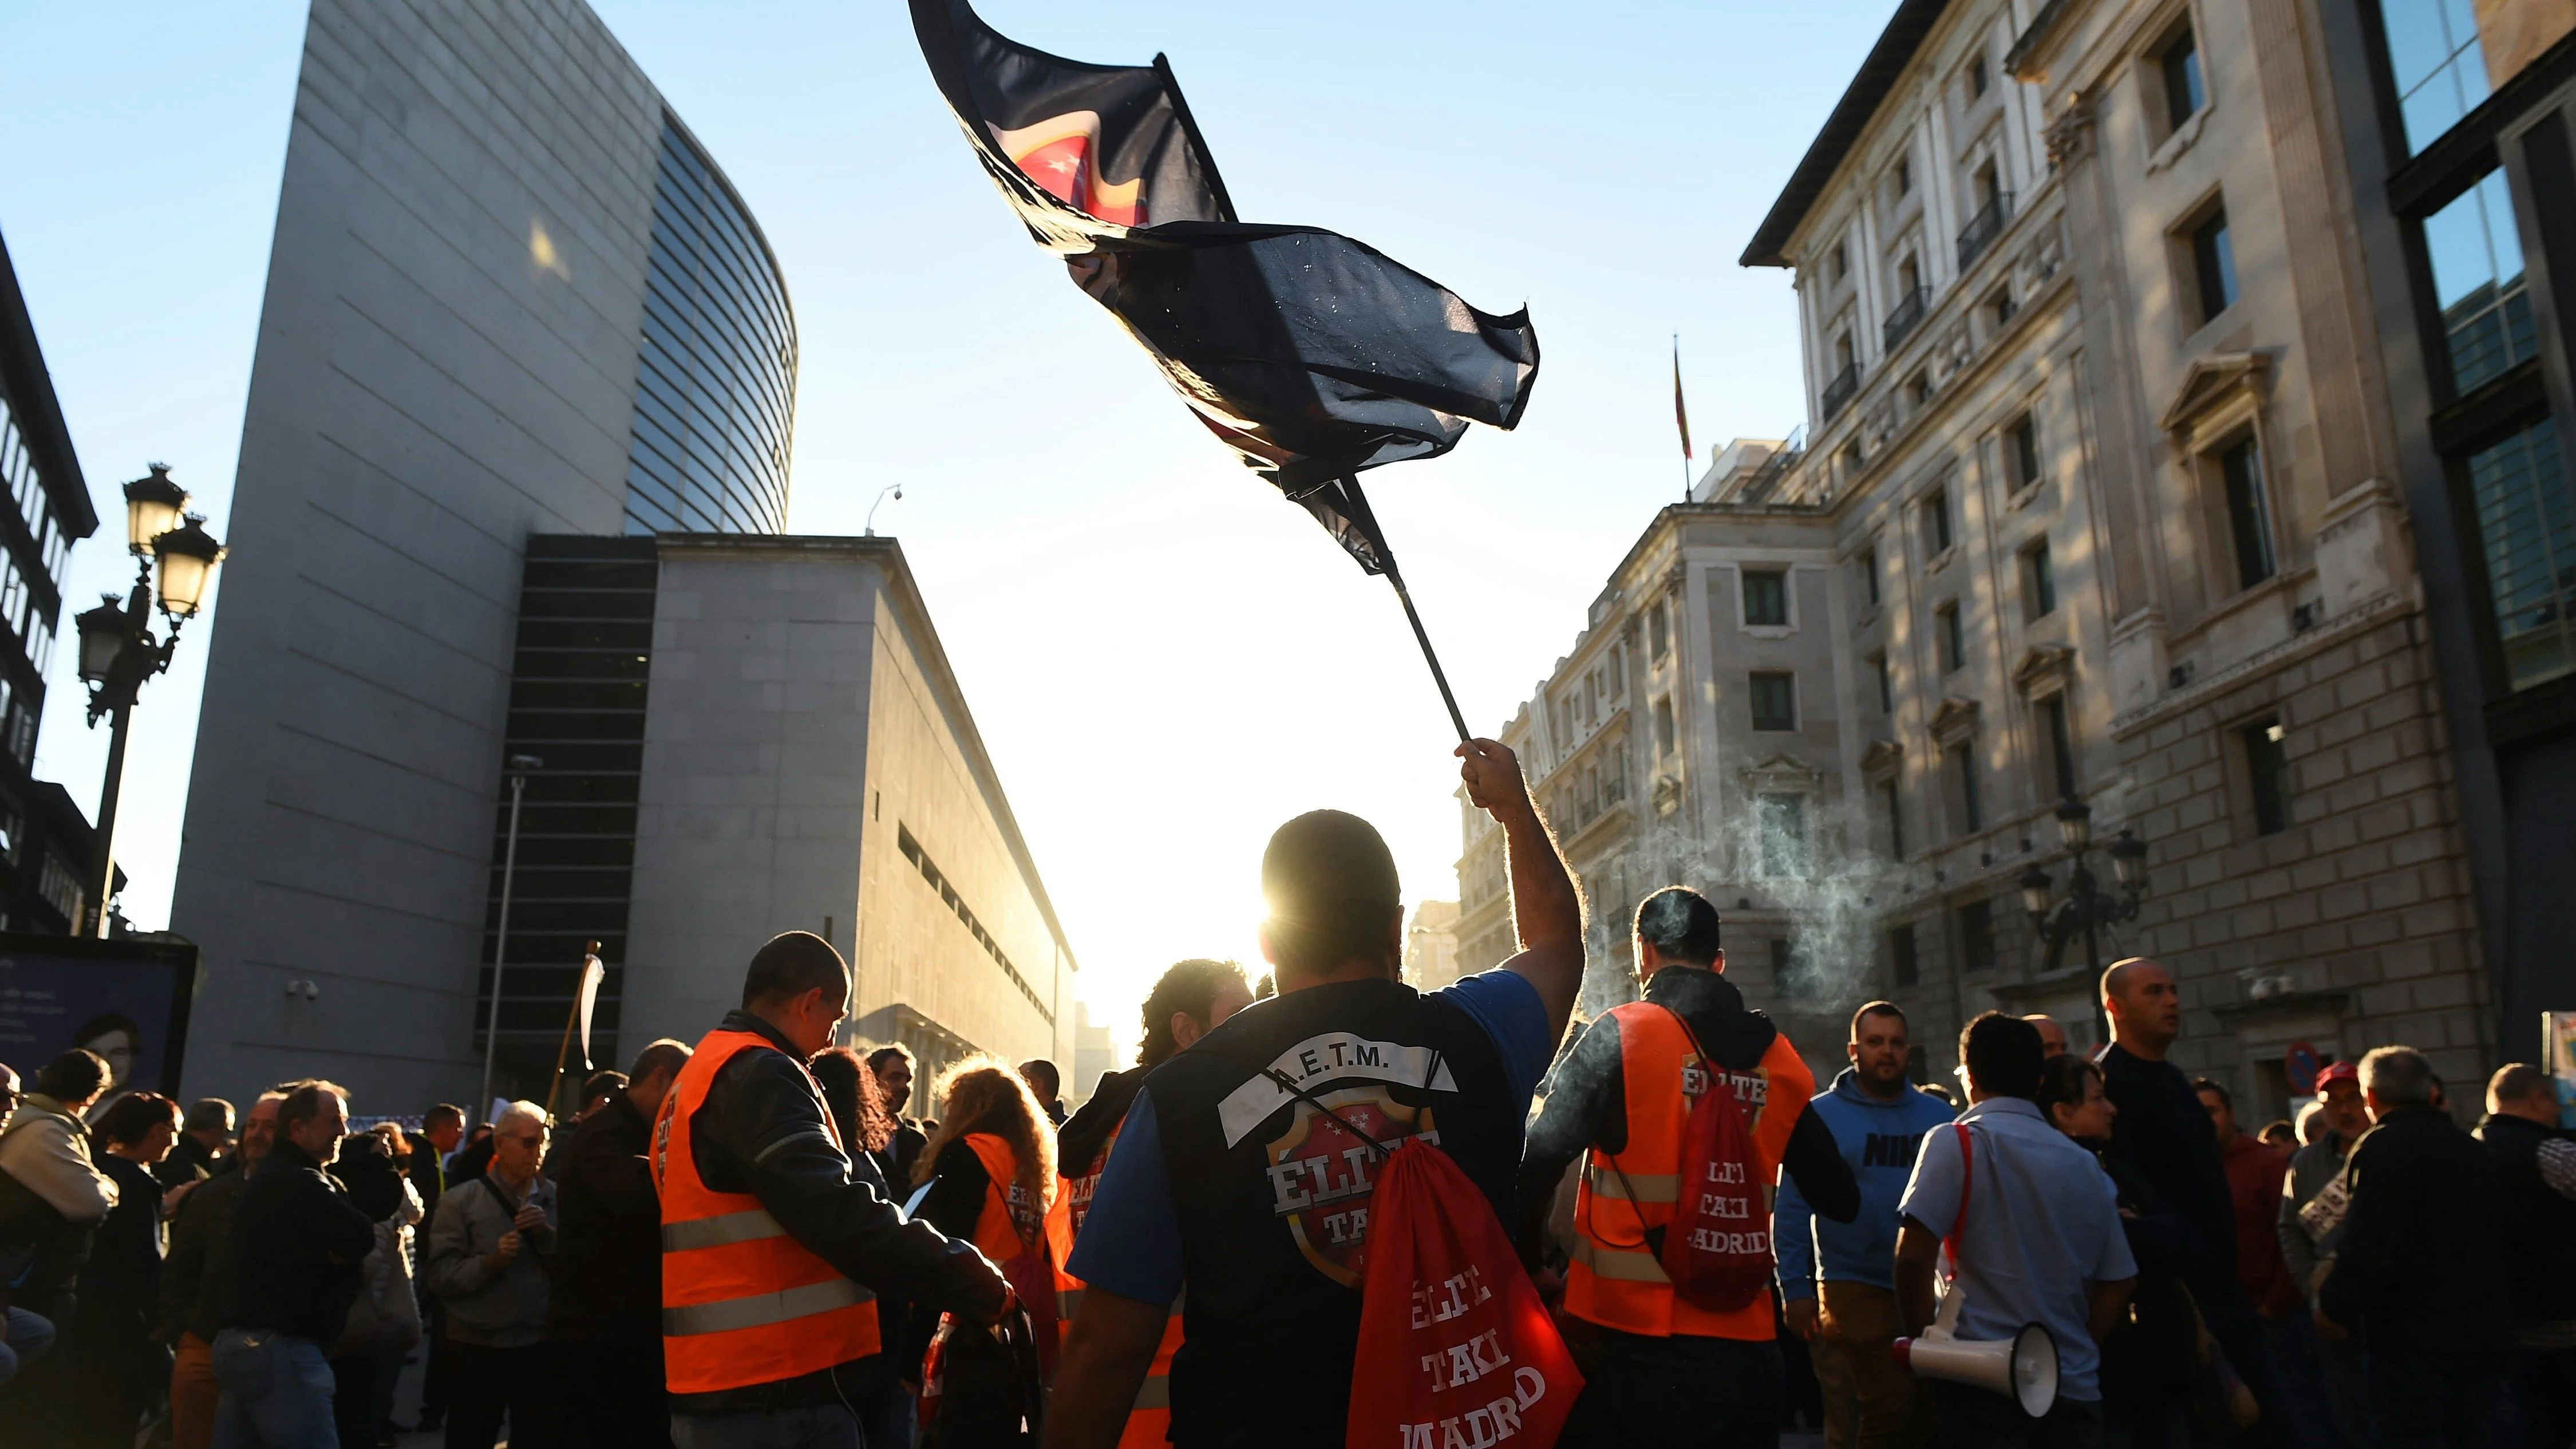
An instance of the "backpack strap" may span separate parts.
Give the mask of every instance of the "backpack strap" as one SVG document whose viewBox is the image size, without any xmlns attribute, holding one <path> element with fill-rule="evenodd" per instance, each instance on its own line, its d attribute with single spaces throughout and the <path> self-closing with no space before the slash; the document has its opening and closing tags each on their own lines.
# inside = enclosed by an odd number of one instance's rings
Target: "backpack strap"
<svg viewBox="0 0 2576 1449">
<path fill-rule="evenodd" d="M 1973 1136 L 1966 1123 L 1954 1121 L 1952 1125 L 1960 1148 L 1962 1163 L 1962 1187 L 1960 1203 L 1952 1232 L 1943 1238 L 1943 1247 L 1950 1260 L 1953 1278 L 1960 1272 L 1959 1244 L 1963 1241 L 1967 1214 L 1973 1186 Z"/>
</svg>

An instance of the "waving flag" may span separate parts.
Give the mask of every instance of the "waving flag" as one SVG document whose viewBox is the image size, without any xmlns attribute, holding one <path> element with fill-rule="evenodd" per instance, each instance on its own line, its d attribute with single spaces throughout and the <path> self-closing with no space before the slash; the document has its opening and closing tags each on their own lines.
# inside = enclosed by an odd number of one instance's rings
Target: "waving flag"
<svg viewBox="0 0 2576 1449">
<path fill-rule="evenodd" d="M 1359 242 L 1319 228 L 1241 223 L 1165 59 L 1143 66 L 1098 66 L 1064 59 L 1015 43 L 986 26 L 965 0 L 910 0 L 917 33 L 932 74 L 987 171 L 1038 243 L 1064 257 L 1076 283 L 1118 318 L 1201 422 L 1250 467 L 1312 513 L 1368 572 L 1393 574 L 1394 560 L 1357 484 L 1361 470 L 1449 451 L 1472 421 L 1511 429 L 1526 406 L 1540 355 L 1526 312 L 1494 316 Z"/>
<path fill-rule="evenodd" d="M 1683 387 L 1678 358 L 1678 342 L 1676 333 L 1674 340 L 1673 367 L 1676 416 L 1682 450 L 1686 463 L 1692 459 L 1693 452 L 1684 399 Z"/>
</svg>

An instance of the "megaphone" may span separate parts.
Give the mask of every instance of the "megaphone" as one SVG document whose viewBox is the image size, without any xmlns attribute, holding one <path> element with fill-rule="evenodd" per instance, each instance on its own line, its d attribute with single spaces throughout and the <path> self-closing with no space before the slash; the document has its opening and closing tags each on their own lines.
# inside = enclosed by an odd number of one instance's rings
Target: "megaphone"
<svg viewBox="0 0 2576 1449">
<path fill-rule="evenodd" d="M 2058 1391 L 2058 1357 L 2053 1337 L 2042 1324 L 2028 1323 L 2010 1340 L 1979 1341 L 1963 1340 L 1933 1330 L 1920 1339 L 1897 1338 L 1891 1348 L 1896 1364 L 1918 1375 L 1973 1385 L 2014 1399 L 2031 1419 L 2043 1418 L 2053 1406 Z"/>
</svg>

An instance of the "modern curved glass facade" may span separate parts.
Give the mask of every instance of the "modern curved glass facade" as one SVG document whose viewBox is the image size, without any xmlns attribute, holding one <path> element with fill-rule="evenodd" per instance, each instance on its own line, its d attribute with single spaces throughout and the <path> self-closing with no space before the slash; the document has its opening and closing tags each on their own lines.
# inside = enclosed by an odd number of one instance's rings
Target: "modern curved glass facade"
<svg viewBox="0 0 2576 1449">
<path fill-rule="evenodd" d="M 666 116 L 659 160 L 626 508 L 626 531 L 784 532 L 796 364 L 796 336 L 790 304 L 775 260 L 747 210 L 687 132 Z"/>
</svg>

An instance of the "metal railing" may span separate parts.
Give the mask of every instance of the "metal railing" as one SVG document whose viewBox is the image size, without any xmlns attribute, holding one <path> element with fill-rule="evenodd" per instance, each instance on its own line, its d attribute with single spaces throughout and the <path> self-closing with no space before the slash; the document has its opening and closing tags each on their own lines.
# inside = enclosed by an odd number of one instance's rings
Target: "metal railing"
<svg viewBox="0 0 2576 1449">
<path fill-rule="evenodd" d="M 1860 364 L 1855 361 L 1845 365 L 1826 385 L 1821 396 L 1821 422 L 1831 420 L 1857 394 L 1861 379 Z"/>
<path fill-rule="evenodd" d="M 1970 220 L 1957 239 L 1958 264 L 1964 272 L 2000 234 L 2012 216 L 2013 193 L 1997 190 Z"/>
<path fill-rule="evenodd" d="M 1928 289 L 1918 285 L 1905 295 L 1889 314 L 1883 325 L 1883 342 L 1885 349 L 1892 352 L 1922 321 L 1928 310 Z"/>
</svg>

